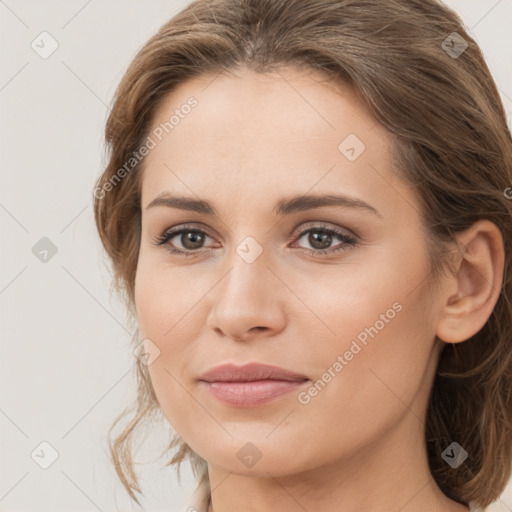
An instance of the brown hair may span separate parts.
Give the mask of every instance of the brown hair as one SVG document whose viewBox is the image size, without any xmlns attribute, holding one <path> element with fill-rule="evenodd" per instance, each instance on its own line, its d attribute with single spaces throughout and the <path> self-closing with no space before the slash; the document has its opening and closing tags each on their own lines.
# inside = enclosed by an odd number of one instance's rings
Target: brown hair
<svg viewBox="0 0 512 512">
<path fill-rule="evenodd" d="M 512 317 L 510 276 L 512 259 L 512 139 L 497 88 L 476 42 L 469 36 L 457 14 L 436 0 L 195 0 L 170 20 L 139 50 L 120 83 L 106 127 L 106 139 L 110 161 L 96 183 L 94 206 L 97 229 L 113 265 L 114 285 L 123 294 L 130 312 L 134 314 L 134 285 L 141 231 L 140 192 L 142 161 L 120 177 L 119 169 L 135 155 L 149 133 L 152 117 L 166 96 L 177 86 L 198 75 L 247 68 L 263 73 L 289 65 L 316 70 L 337 81 L 350 84 L 359 92 L 377 120 L 395 136 L 394 152 L 397 174 L 417 190 L 427 237 L 433 277 L 446 269 L 446 250 L 455 233 L 464 230 L 480 219 L 488 219 L 498 225 L 504 241 L 505 257 L 504 279 L 499 299 L 485 326 L 468 340 L 457 345 L 446 343 L 440 359 L 427 414 L 425 433 L 431 473 L 445 494 L 462 503 L 476 502 L 484 507 L 499 498 L 511 474 L 512 432 Z M 132 443 L 136 432 L 159 408 L 145 364 L 135 360 L 139 388 L 137 401 L 117 418 L 108 435 L 125 416 L 133 418 L 110 442 L 111 455 L 118 474 L 132 499 L 139 503 L 133 491 L 141 493 L 132 458 Z M 203 484 L 207 479 L 207 464 L 178 437 L 172 437 L 168 449 L 178 448 L 169 463 L 179 465 L 188 456 Z M 441 457 L 442 451 L 455 440 L 470 454 L 467 460 L 454 471 Z M 450 52 L 455 32 L 466 42 L 454 48 L 467 48 L 459 55 Z"/>
</svg>

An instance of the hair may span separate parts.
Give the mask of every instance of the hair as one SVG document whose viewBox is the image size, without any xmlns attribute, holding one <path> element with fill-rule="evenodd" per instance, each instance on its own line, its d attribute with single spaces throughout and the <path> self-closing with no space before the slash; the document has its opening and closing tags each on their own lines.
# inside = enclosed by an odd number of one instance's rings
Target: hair
<svg viewBox="0 0 512 512">
<path fill-rule="evenodd" d="M 489 219 L 499 228 L 504 242 L 505 258 L 504 278 L 497 302 L 483 329 L 461 344 L 445 343 L 432 387 L 425 425 L 425 439 L 432 476 L 446 495 L 464 504 L 474 502 L 484 507 L 498 499 L 511 476 L 512 446 L 512 309 L 511 305 L 512 203 L 512 141 L 503 104 L 482 53 L 456 13 L 436 0 L 195 0 L 164 24 L 137 53 L 117 88 L 104 133 L 109 161 L 95 185 L 94 210 L 98 233 L 112 265 L 113 284 L 134 316 L 134 287 L 141 232 L 141 175 L 144 161 L 134 163 L 129 173 L 118 174 L 122 167 L 135 155 L 148 135 L 155 112 L 175 87 L 197 76 L 246 68 L 264 74 L 286 66 L 316 70 L 335 82 L 352 86 L 393 138 L 392 148 L 396 175 L 415 188 L 420 206 L 432 276 L 437 277 L 447 270 L 450 243 L 456 242 L 455 234 L 470 227 L 479 219 Z M 132 458 L 132 446 L 137 432 L 160 410 L 146 366 L 135 358 L 138 392 L 137 400 L 117 417 L 109 432 L 110 454 L 118 475 L 131 498 L 140 505 L 135 493 L 142 494 Z M 167 466 L 176 464 L 179 478 L 180 463 L 188 458 L 200 486 L 208 483 L 207 463 L 171 430 L 168 450 L 176 449 Z M 470 454 L 464 463 L 454 470 L 442 459 L 442 451 L 455 440 Z M 445 39 L 455 31 L 469 46 L 458 56 L 445 52 Z M 114 430 L 127 417 L 132 419 L 112 438 Z"/>
</svg>

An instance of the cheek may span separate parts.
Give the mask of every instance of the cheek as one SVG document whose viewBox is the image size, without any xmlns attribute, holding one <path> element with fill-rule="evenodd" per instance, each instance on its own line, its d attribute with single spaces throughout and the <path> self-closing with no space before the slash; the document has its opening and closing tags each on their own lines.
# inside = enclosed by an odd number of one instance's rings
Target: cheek
<svg viewBox="0 0 512 512">
<path fill-rule="evenodd" d="M 414 294 L 394 287 L 394 291 L 377 295 L 353 296 L 349 308 L 339 310 L 337 316 L 330 319 L 331 326 L 338 336 L 334 341 L 320 346 L 318 351 L 311 355 L 317 370 L 317 381 L 301 399 L 305 409 L 311 408 L 306 414 L 316 423 L 325 422 L 324 428 L 330 432 L 340 432 L 340 427 L 348 438 L 355 440 L 369 438 L 396 422 L 398 418 L 412 410 L 420 418 L 423 411 L 414 403 L 419 393 L 424 397 L 428 392 L 428 370 L 431 359 L 434 333 L 425 313 L 424 292 L 418 288 Z"/>
<path fill-rule="evenodd" d="M 420 387 L 430 359 L 434 335 L 433 322 L 428 312 L 428 299 L 424 287 L 418 286 L 426 276 L 426 269 L 419 265 L 404 266 L 403 261 L 391 258 L 391 253 L 389 258 L 368 266 L 364 270 L 340 266 L 338 271 L 321 269 L 312 280 L 297 282 L 297 296 L 307 297 L 308 312 L 302 316 L 300 331 L 316 334 L 304 340 L 304 350 L 310 354 L 311 368 L 319 381 L 309 396 L 302 396 L 307 407 L 316 408 L 320 418 L 322 408 L 329 407 L 337 422 L 345 422 L 347 417 L 362 418 L 375 414 L 380 410 L 393 414 L 393 406 L 404 410 L 401 400 L 410 402 Z"/>
<path fill-rule="evenodd" d="M 181 339 L 177 335 L 188 322 L 188 311 L 194 315 L 193 307 L 198 301 L 201 296 L 201 283 L 196 280 L 192 282 L 187 276 L 187 272 L 182 270 L 178 271 L 169 267 L 161 255 L 152 256 L 141 250 L 135 281 L 135 301 L 138 321 L 142 336 L 152 338 L 160 343 L 174 339 Z"/>
<path fill-rule="evenodd" d="M 371 306 L 366 305 L 365 314 L 352 315 L 348 313 L 339 317 L 337 325 L 338 339 L 334 342 L 319 345 L 318 350 L 310 352 L 310 365 L 316 368 L 316 379 L 303 395 L 297 397 L 295 413 L 289 427 L 282 430 L 283 438 L 297 440 L 293 449 L 303 450 L 301 444 L 303 440 L 297 433 L 316 432 L 324 441 L 307 455 L 319 461 L 334 460 L 342 453 L 354 453 L 380 439 L 393 429 L 401 420 L 412 413 L 420 419 L 423 415 L 422 406 L 428 394 L 426 387 L 430 381 L 426 372 L 429 360 L 431 345 L 417 320 L 421 308 L 402 297 L 400 301 L 401 309 L 395 301 L 395 308 L 387 309 L 389 300 L 384 300 L 382 308 L 376 302 Z M 379 313 L 387 314 L 388 324 L 379 318 Z M 373 317 L 378 321 L 368 321 Z"/>
<path fill-rule="evenodd" d="M 201 286 L 208 284 L 201 281 L 195 281 L 192 287 L 190 279 L 186 277 L 187 272 L 176 272 L 163 265 L 142 257 L 139 261 L 135 282 L 135 299 L 138 323 L 141 337 L 150 339 L 158 348 L 160 352 L 157 358 L 149 365 L 148 370 L 157 399 L 165 416 L 180 435 L 185 435 L 191 428 L 190 421 L 201 416 L 201 411 L 191 397 L 189 388 L 190 378 L 195 376 L 190 365 L 197 351 L 195 340 L 199 340 L 205 322 L 200 320 L 205 316 L 205 303 L 198 300 L 209 291 Z"/>
</svg>

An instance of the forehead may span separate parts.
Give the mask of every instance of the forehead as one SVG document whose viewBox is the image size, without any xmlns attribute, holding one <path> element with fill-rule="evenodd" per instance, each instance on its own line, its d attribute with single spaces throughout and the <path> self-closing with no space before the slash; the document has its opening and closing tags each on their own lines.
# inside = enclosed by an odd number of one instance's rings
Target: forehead
<svg viewBox="0 0 512 512">
<path fill-rule="evenodd" d="M 145 158 L 142 193 L 143 205 L 165 190 L 191 195 L 225 198 L 243 198 L 247 206 L 248 193 L 282 196 L 284 191 L 288 194 L 312 192 L 343 192 L 368 198 L 382 193 L 384 186 L 400 186 L 391 172 L 391 134 L 375 120 L 355 90 L 348 85 L 330 81 L 318 72 L 284 68 L 272 74 L 261 74 L 246 70 L 232 74 L 204 75 L 183 83 L 164 99 L 153 118 L 150 133 L 156 144 Z"/>
</svg>

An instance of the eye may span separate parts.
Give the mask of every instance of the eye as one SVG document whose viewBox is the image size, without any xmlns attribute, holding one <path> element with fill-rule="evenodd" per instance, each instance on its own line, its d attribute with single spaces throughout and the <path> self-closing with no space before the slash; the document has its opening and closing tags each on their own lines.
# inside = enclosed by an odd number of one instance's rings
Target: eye
<svg viewBox="0 0 512 512">
<path fill-rule="evenodd" d="M 303 239 L 307 234 L 306 242 L 313 248 L 309 248 L 299 245 L 298 248 L 312 255 L 332 254 L 349 249 L 357 244 L 357 240 L 355 237 L 336 229 L 328 227 L 324 225 L 313 225 L 312 227 L 304 228 L 296 235 L 292 238 L 292 242 Z M 212 238 L 205 231 L 194 226 L 183 225 L 176 228 L 172 228 L 165 231 L 155 239 L 154 243 L 159 246 L 166 246 L 166 249 L 172 253 L 181 256 L 194 256 L 200 253 L 207 238 Z M 341 243 L 333 248 L 330 246 L 337 238 Z M 175 243 L 179 243 L 181 247 L 176 247 Z M 212 250 L 207 247 L 206 250 Z M 176 242 L 172 241 L 176 238 Z"/>
<path fill-rule="evenodd" d="M 206 238 L 211 238 L 206 232 L 192 226 L 184 225 L 178 228 L 166 230 L 166 231 L 156 238 L 155 243 L 160 246 L 166 245 L 167 250 L 174 254 L 187 256 L 196 255 L 202 247 L 202 245 Z M 175 238 L 181 244 L 181 248 L 173 247 L 170 242 Z"/>
<path fill-rule="evenodd" d="M 336 229 L 327 227 L 322 225 L 316 225 L 316 226 L 300 230 L 299 236 L 295 239 L 300 240 L 305 237 L 306 242 L 313 248 L 311 249 L 306 247 L 298 246 L 307 252 L 313 255 L 324 254 L 331 254 L 347 250 L 356 245 L 357 241 L 355 237 Z M 332 249 L 331 245 L 335 239 L 339 239 L 342 243 Z"/>
</svg>

